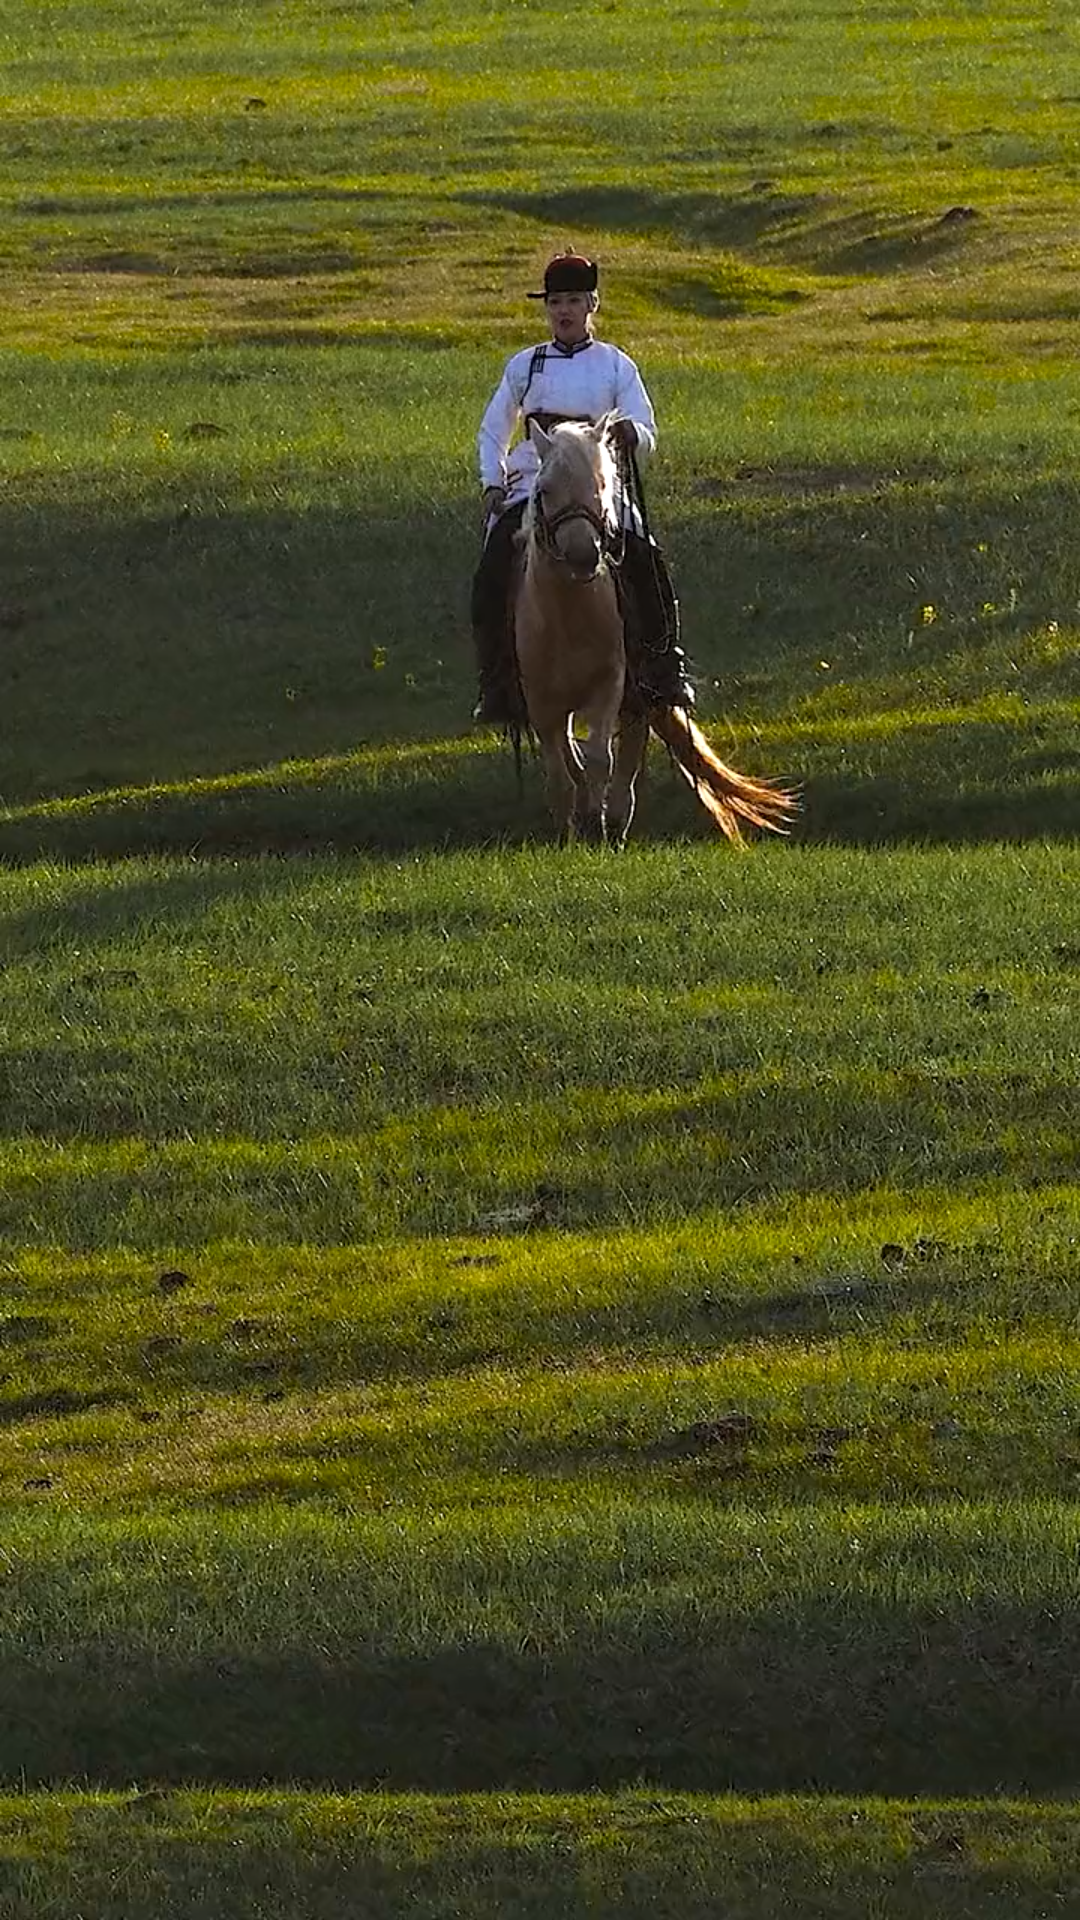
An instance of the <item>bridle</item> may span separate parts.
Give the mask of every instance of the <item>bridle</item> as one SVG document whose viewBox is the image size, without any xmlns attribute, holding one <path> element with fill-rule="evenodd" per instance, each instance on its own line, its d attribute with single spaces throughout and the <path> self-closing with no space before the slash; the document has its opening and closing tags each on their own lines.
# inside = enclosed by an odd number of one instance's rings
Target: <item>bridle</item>
<svg viewBox="0 0 1080 1920">
<path fill-rule="evenodd" d="M 538 489 L 533 498 L 535 532 L 538 543 L 550 556 L 564 564 L 569 564 L 567 557 L 557 545 L 555 536 L 562 527 L 579 520 L 587 523 L 597 535 L 603 552 L 611 545 L 612 534 L 609 525 L 593 508 L 584 503 L 570 503 L 549 516 L 545 509 L 542 494 Z"/>
<path fill-rule="evenodd" d="M 583 521 L 591 527 L 599 541 L 601 565 L 605 561 L 617 566 L 621 560 L 623 543 L 616 529 L 588 504 L 571 502 L 549 515 L 545 509 L 542 491 L 537 486 L 532 499 L 534 540 L 544 553 L 559 564 L 573 570 L 573 561 L 557 546 L 556 535 L 561 528 L 576 521 Z M 577 576 L 583 582 L 593 576 Z"/>
</svg>

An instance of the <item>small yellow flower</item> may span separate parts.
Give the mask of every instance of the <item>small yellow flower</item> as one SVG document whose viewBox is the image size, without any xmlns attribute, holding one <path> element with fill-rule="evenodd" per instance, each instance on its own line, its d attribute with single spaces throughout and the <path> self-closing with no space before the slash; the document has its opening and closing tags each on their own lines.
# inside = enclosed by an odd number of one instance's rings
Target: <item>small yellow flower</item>
<svg viewBox="0 0 1080 1920">
<path fill-rule="evenodd" d="M 928 626 L 934 623 L 938 617 L 937 609 L 931 604 L 925 604 L 920 609 L 920 619 L 922 625 Z"/>
<path fill-rule="evenodd" d="M 377 646 L 372 651 L 369 664 L 373 670 L 379 671 L 385 667 L 387 659 L 387 653 L 385 647 Z"/>
</svg>

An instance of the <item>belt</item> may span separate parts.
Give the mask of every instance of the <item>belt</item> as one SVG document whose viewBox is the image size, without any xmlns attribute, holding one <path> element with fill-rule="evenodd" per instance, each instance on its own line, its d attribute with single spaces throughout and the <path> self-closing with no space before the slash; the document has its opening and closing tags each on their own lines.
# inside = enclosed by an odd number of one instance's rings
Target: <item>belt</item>
<svg viewBox="0 0 1080 1920">
<path fill-rule="evenodd" d="M 535 423 L 545 432 L 550 432 L 555 426 L 568 422 L 577 424 L 594 425 L 593 416 L 579 416 L 536 411 L 526 414 L 524 421 L 524 428 L 527 435 L 530 424 Z"/>
</svg>

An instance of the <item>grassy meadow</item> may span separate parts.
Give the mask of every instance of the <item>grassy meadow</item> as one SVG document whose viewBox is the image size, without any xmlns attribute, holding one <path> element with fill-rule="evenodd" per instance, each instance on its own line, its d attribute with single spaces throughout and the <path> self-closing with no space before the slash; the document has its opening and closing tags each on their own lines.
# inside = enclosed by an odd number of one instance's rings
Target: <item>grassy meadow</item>
<svg viewBox="0 0 1080 1920">
<path fill-rule="evenodd" d="M 0 0 L 0 1758 L 0 1911 L 14 1920 L 300 1920 L 658 1915 L 673 1920 L 1043 1920 L 1080 1896 L 1077 1752 L 1080 1210 L 1075 1080 L 1080 983 L 1078 168 L 1080 27 L 1045 0 L 944 7 L 879 0 L 613 0 L 574 11 L 541 0 L 285 1 L 223 8 L 202 0 Z M 474 429 L 507 353 L 533 338 L 544 259 L 571 242 L 602 260 L 602 329 L 639 360 L 661 419 L 649 501 L 676 575 L 703 723 L 726 760 L 799 785 L 803 812 L 789 840 L 728 850 L 656 748 L 625 854 L 551 847 L 538 768 L 473 728 L 467 591 L 478 540 Z"/>
</svg>

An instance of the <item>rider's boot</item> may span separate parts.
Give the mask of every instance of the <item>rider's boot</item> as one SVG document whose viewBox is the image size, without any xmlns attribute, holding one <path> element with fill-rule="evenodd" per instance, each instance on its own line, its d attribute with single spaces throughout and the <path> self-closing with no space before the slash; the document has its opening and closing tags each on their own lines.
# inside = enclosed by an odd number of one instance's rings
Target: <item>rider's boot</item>
<svg viewBox="0 0 1080 1920">
<path fill-rule="evenodd" d="M 521 700 L 512 635 L 511 586 L 516 534 L 521 522 L 522 509 L 513 509 L 502 515 L 489 532 L 472 584 L 471 617 L 477 664 L 479 696 L 472 717 L 477 723 L 504 728 L 513 726 L 521 720 Z"/>
<path fill-rule="evenodd" d="M 664 555 L 653 540 L 627 530 L 620 573 L 629 674 L 633 688 L 645 706 L 693 708 L 695 696 L 684 651 L 680 644 L 679 606 Z"/>
</svg>

